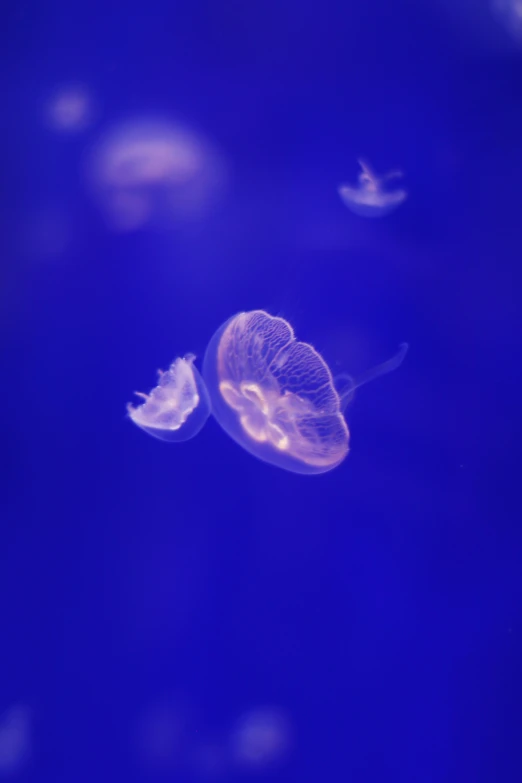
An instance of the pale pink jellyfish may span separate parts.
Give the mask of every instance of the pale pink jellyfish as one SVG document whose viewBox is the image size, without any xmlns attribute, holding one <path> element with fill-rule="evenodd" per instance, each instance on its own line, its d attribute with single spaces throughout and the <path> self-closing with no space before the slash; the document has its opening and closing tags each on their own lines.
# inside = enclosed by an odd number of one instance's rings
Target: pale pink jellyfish
<svg viewBox="0 0 522 783">
<path fill-rule="evenodd" d="M 92 125 L 96 117 L 96 111 L 95 102 L 89 89 L 82 84 L 70 84 L 56 87 L 52 94 L 47 97 L 44 110 L 44 119 L 51 130 L 66 134 L 78 133 L 85 130 Z"/>
<path fill-rule="evenodd" d="M 235 765 L 244 771 L 255 770 L 259 771 L 272 767 L 286 757 L 290 749 L 292 730 L 287 716 L 278 708 L 265 708 L 254 709 L 242 715 L 233 728 L 230 739 L 230 747 L 232 759 Z"/>
<path fill-rule="evenodd" d="M 168 227 L 203 218 L 216 202 L 223 191 L 227 178 L 225 165 L 221 156 L 208 141 L 192 130 L 169 122 L 143 119 L 123 123 L 105 132 L 85 160 L 87 182 L 110 227 L 118 231 L 133 231 L 147 226 Z"/>
<path fill-rule="evenodd" d="M 166 372 L 159 371 L 159 384 L 148 394 L 136 392 L 145 402 L 135 407 L 129 403 L 127 407 L 129 416 L 134 423 L 147 433 L 161 440 L 172 442 L 179 442 L 187 440 L 197 435 L 204 425 L 211 412 L 209 397 L 204 383 L 194 364 L 195 355 L 189 354 L 183 358 L 177 358 Z"/>
<path fill-rule="evenodd" d="M 378 178 L 364 161 L 358 160 L 361 170 L 358 179 L 358 187 L 344 184 L 339 186 L 338 192 L 345 205 L 355 214 L 366 217 L 380 217 L 391 212 L 406 199 L 407 193 L 405 189 L 388 190 L 386 185 L 389 181 L 403 176 L 401 171 L 395 170 Z"/>
<path fill-rule="evenodd" d="M 339 378 L 339 391 L 329 368 L 323 358 L 311 345 L 297 341 L 289 322 L 259 310 L 237 314 L 222 325 L 211 339 L 204 358 L 203 375 L 212 402 L 212 412 L 223 429 L 240 445 L 261 460 L 295 473 L 316 474 L 331 470 L 340 464 L 348 454 L 350 434 L 343 412 L 357 386 L 400 365 L 408 347 L 403 345 L 396 357 L 373 370 L 357 383 L 347 376 Z"/>
</svg>

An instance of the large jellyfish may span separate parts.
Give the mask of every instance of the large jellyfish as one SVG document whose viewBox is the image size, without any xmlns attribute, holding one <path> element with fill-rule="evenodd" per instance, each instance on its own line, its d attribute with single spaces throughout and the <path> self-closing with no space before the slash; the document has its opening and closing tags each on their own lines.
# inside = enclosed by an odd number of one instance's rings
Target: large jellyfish
<svg viewBox="0 0 522 783">
<path fill-rule="evenodd" d="M 345 459 L 349 450 L 349 431 L 343 412 L 356 387 L 399 366 L 407 350 L 405 343 L 394 358 L 372 370 L 357 382 L 346 375 L 339 378 L 339 391 L 329 368 L 319 353 L 309 344 L 297 341 L 290 323 L 261 310 L 238 313 L 224 323 L 211 338 L 203 362 L 203 376 L 212 402 L 212 411 L 218 422 L 231 438 L 259 459 L 292 472 L 304 474 L 319 474 L 333 469 Z"/>
<path fill-rule="evenodd" d="M 127 409 L 131 420 L 145 432 L 161 440 L 172 442 L 179 442 L 187 440 L 197 435 L 204 425 L 211 412 L 210 400 L 204 382 L 194 364 L 195 355 L 189 354 L 183 358 L 177 358 L 166 372 L 159 371 L 159 383 L 148 395 L 140 392 L 135 394 L 146 401 L 138 406 L 132 406 L 129 402 Z"/>
<path fill-rule="evenodd" d="M 358 179 L 359 185 L 355 186 L 343 184 L 339 186 L 338 192 L 345 205 L 355 214 L 365 217 L 382 217 L 397 208 L 408 197 L 405 189 L 387 190 L 386 183 L 393 179 L 401 178 L 403 175 L 401 171 L 395 170 L 378 178 L 364 161 L 358 160 L 361 170 Z"/>
</svg>

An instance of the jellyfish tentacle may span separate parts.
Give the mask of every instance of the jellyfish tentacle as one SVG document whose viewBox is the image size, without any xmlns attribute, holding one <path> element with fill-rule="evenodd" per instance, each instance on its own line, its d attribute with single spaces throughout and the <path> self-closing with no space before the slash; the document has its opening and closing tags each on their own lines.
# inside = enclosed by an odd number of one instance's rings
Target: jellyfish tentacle
<svg viewBox="0 0 522 783">
<path fill-rule="evenodd" d="M 356 389 L 370 382 L 379 377 L 395 370 L 401 365 L 409 348 L 409 344 L 405 342 L 400 344 L 398 352 L 390 359 L 372 368 L 361 375 L 357 378 L 352 378 L 348 375 L 338 376 L 342 380 L 346 379 L 351 381 L 351 385 L 344 391 L 339 392 L 341 403 L 343 411 L 346 406 L 353 398 Z"/>
<path fill-rule="evenodd" d="M 341 410 L 344 412 L 348 404 L 352 401 L 358 384 L 357 383 L 353 376 L 347 373 L 342 373 L 335 376 L 334 382 L 340 401 Z"/>
<path fill-rule="evenodd" d="M 402 171 L 397 169 L 393 170 L 386 174 L 381 177 L 381 182 L 386 182 L 395 179 L 399 179 L 404 177 L 404 175 Z"/>
</svg>

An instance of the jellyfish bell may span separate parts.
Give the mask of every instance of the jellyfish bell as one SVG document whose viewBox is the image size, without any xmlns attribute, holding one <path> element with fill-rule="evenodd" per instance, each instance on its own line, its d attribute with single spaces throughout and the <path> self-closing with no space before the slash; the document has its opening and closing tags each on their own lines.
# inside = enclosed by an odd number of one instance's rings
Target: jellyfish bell
<svg viewBox="0 0 522 783">
<path fill-rule="evenodd" d="M 97 110 L 92 93 L 84 84 L 63 84 L 57 86 L 50 94 L 45 97 L 44 114 L 44 122 L 50 130 L 64 134 L 72 134 L 82 132 L 91 126 L 96 118 Z"/>
<path fill-rule="evenodd" d="M 282 318 L 258 310 L 237 314 L 223 324 L 212 337 L 204 357 L 203 375 L 211 400 L 213 413 L 219 424 L 231 438 L 253 455 L 266 462 L 294 473 L 307 474 L 320 474 L 336 468 L 348 455 L 350 435 L 343 411 L 355 387 L 398 366 L 393 360 L 375 369 L 359 382 L 350 379 L 338 393 L 330 370 L 323 358 L 311 345 L 297 340 L 290 324 Z"/>
<path fill-rule="evenodd" d="M 88 186 L 94 198 L 98 203 L 110 227 L 117 231 L 133 231 L 147 226 L 170 227 L 203 217 L 217 201 L 226 184 L 226 170 L 222 157 L 207 140 L 192 130 L 177 124 L 149 119 L 140 119 L 117 125 L 104 134 L 85 158 L 85 175 Z"/>
<path fill-rule="evenodd" d="M 200 432 L 211 412 L 210 399 L 204 382 L 194 363 L 195 355 L 189 354 L 182 358 L 177 358 L 166 372 L 159 371 L 159 383 L 148 395 L 137 391 L 136 395 L 145 401 L 136 407 L 129 403 L 127 407 L 128 413 L 132 421 L 145 432 L 158 439 L 169 442 L 181 442 L 191 439 Z"/>
<path fill-rule="evenodd" d="M 312 346 L 296 340 L 292 327 L 283 319 L 260 310 L 236 314 L 220 327 L 210 341 L 203 361 L 203 376 L 211 398 L 213 415 L 227 434 L 250 453 L 266 462 L 295 473 L 312 474 L 328 471 L 340 464 L 347 454 L 349 446 L 349 432 L 340 410 L 340 403 L 329 368 Z"/>
<path fill-rule="evenodd" d="M 14 704 L 7 710 L 0 714 L 0 777 L 13 778 L 23 772 L 32 752 L 32 730 L 33 716 L 32 711 L 26 704 Z"/>
<path fill-rule="evenodd" d="M 351 212 L 359 216 L 372 218 L 385 216 L 395 210 L 405 199 L 407 195 L 405 190 L 400 190 L 388 193 L 377 193 L 369 192 L 345 185 L 341 185 L 338 190 L 340 196 L 345 205 L 349 208 Z"/>
<path fill-rule="evenodd" d="M 281 709 L 272 707 L 260 707 L 246 712 L 237 720 L 230 737 L 230 745 L 231 757 L 235 767 L 246 771 L 256 769 L 260 771 L 275 766 L 287 756 L 292 744 L 292 728 L 288 717 Z"/>
<path fill-rule="evenodd" d="M 361 170 L 358 179 L 358 186 L 344 184 L 339 186 L 338 192 L 345 205 L 355 214 L 365 217 L 381 217 L 395 210 L 407 197 L 407 191 L 403 189 L 387 190 L 387 183 L 394 179 L 402 178 L 403 172 L 395 170 L 381 177 L 377 177 L 365 161 L 358 160 Z"/>
</svg>

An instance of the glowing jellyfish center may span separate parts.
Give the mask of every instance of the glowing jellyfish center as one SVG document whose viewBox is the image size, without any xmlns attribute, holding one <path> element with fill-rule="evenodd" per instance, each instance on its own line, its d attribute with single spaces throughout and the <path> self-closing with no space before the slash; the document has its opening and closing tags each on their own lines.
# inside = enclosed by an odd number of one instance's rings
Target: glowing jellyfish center
<svg viewBox="0 0 522 783">
<path fill-rule="evenodd" d="M 290 441 L 280 423 L 284 415 L 284 400 L 290 398 L 288 392 L 282 399 L 271 393 L 264 393 L 261 387 L 253 382 L 241 382 L 238 387 L 227 381 L 220 383 L 220 392 L 229 406 L 238 413 L 240 423 L 247 434 L 257 442 L 267 442 L 283 452 L 289 449 Z"/>
<path fill-rule="evenodd" d="M 150 225 L 162 227 L 202 218 L 220 196 L 226 183 L 226 167 L 220 153 L 204 138 L 190 129 L 164 121 L 137 119 L 115 127 L 102 136 L 86 159 L 86 175 L 89 186 L 111 226 L 116 230 L 131 231 Z"/>
</svg>

